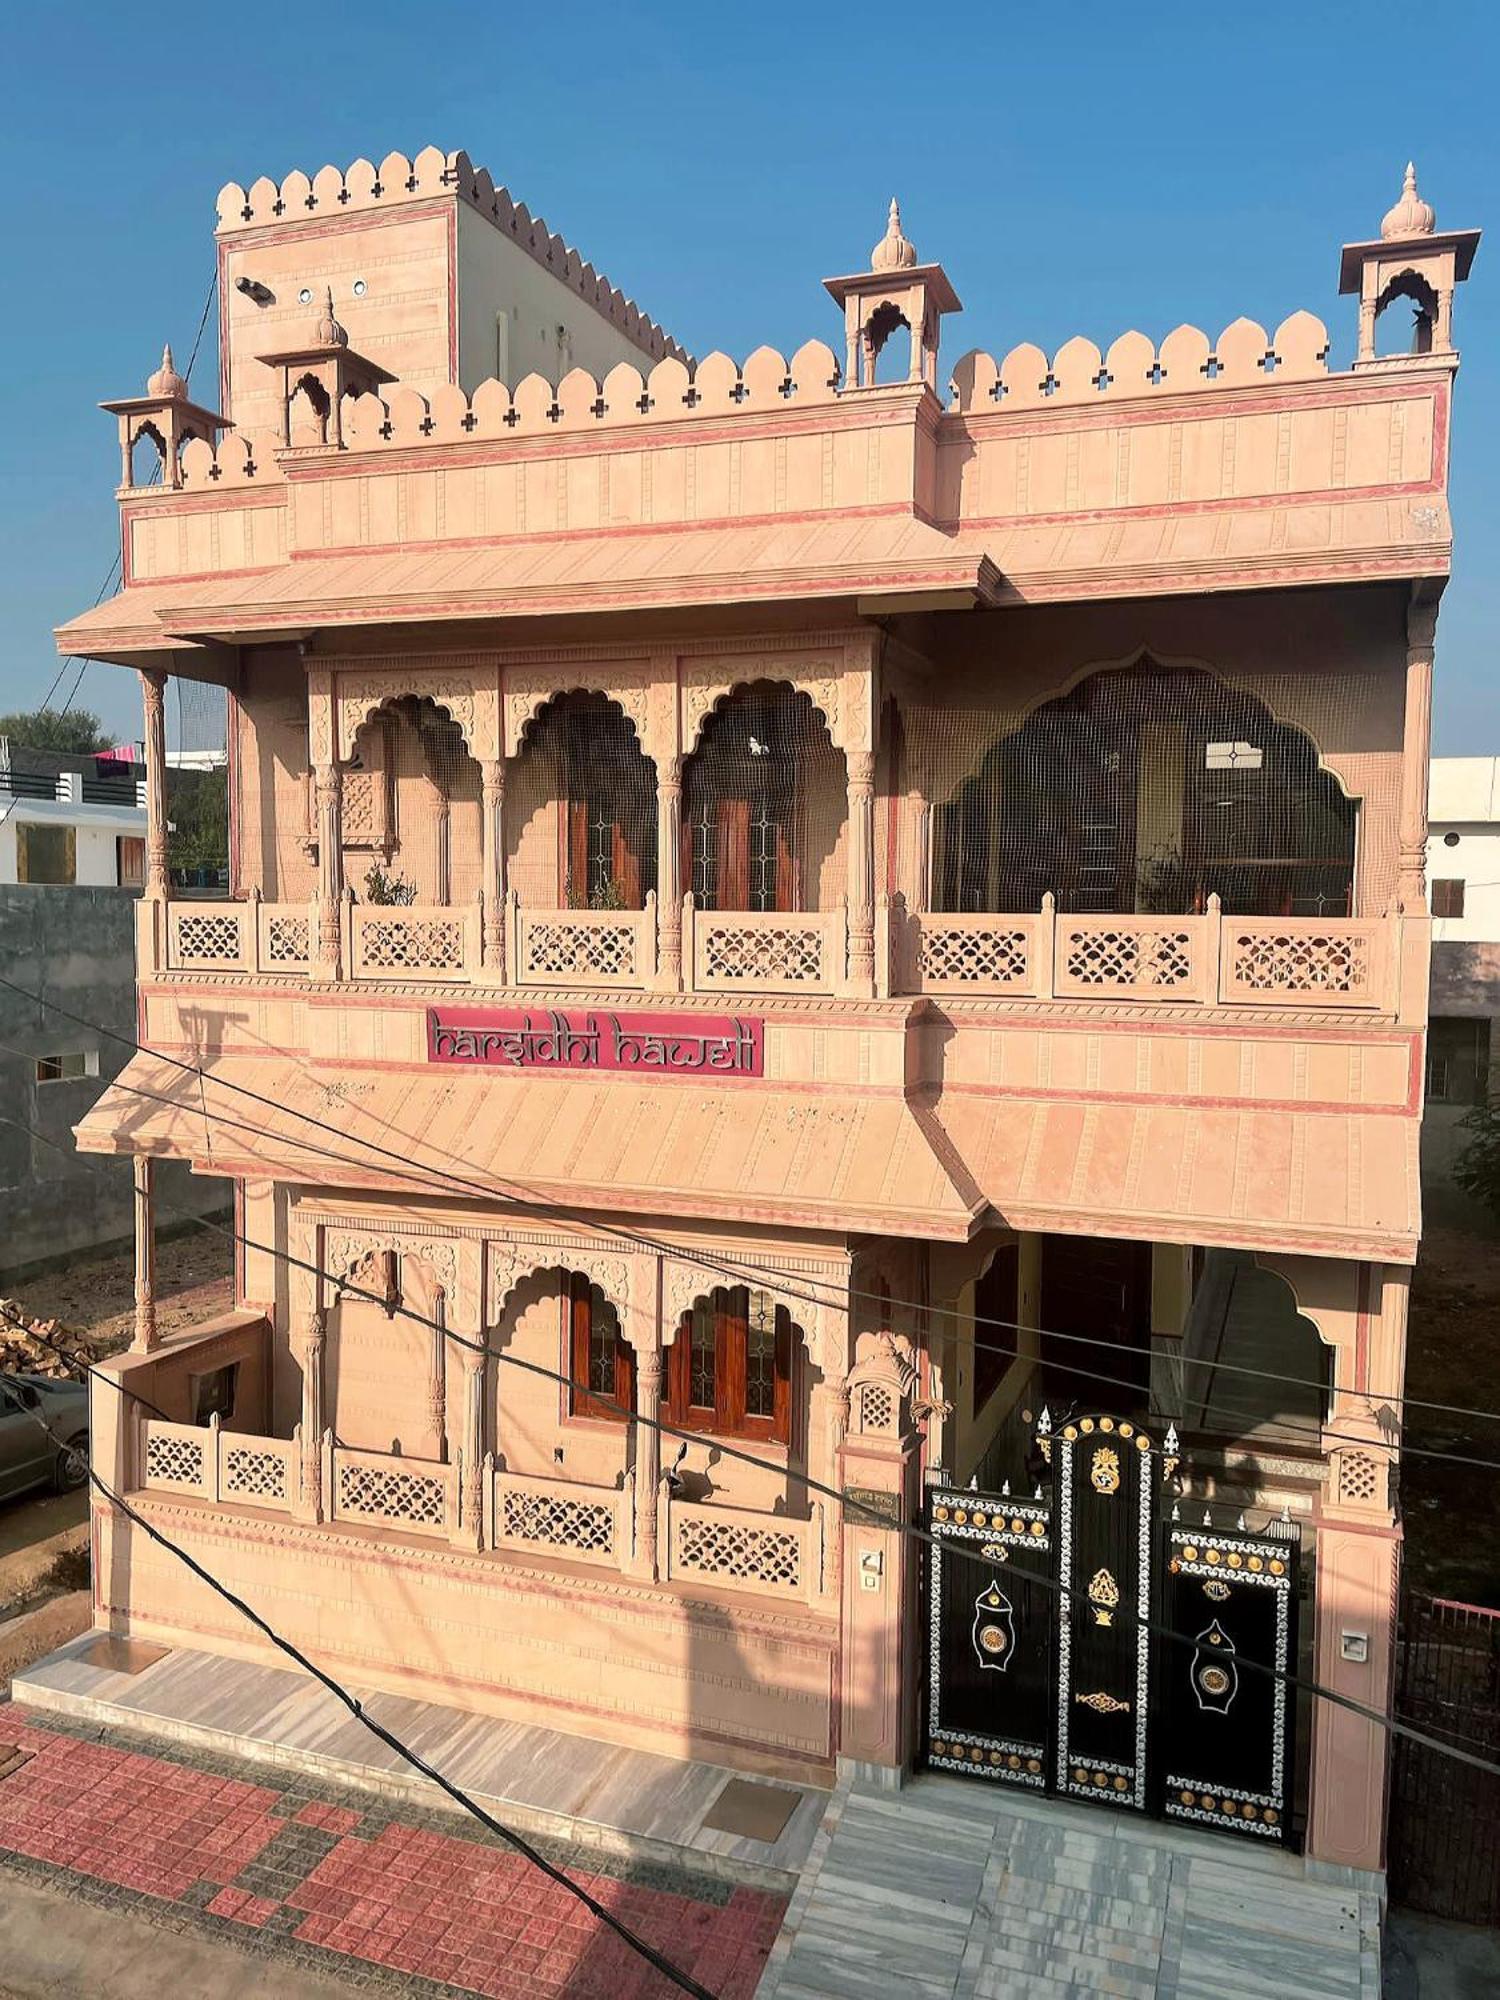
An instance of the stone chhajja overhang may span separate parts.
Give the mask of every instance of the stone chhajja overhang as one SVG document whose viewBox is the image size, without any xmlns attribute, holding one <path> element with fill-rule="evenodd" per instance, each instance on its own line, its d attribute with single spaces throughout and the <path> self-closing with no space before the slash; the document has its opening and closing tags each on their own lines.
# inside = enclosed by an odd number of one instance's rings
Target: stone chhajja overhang
<svg viewBox="0 0 1500 2000">
<path fill-rule="evenodd" d="M 949 1158 L 930 1115 L 897 1089 L 839 1093 L 744 1083 L 724 1086 L 541 1074 L 460 1076 L 308 1066 L 294 1060 L 229 1054 L 204 1061 L 202 1074 L 149 1051 L 136 1055 L 76 1129 L 80 1150 L 181 1158 L 205 1173 L 416 1193 L 567 1202 L 575 1207 L 783 1224 L 812 1229 L 965 1240 L 976 1226 L 984 1205 Z"/>
<path fill-rule="evenodd" d="M 495 1202 L 533 1197 L 587 1209 L 778 1224 L 839 1232 L 964 1241 L 988 1219 L 1019 1229 L 1283 1251 L 1404 1264 L 1414 1262 L 1419 1225 L 1418 1120 L 1410 1104 L 1376 1109 L 1127 1101 L 1102 1093 L 990 1097 L 961 1090 L 824 1092 L 749 1083 L 722 1087 L 544 1075 L 436 1078 L 416 1072 L 368 1073 L 230 1053 L 206 1060 L 203 1076 L 146 1051 L 136 1056 L 76 1129 L 81 1150 L 183 1158 L 202 1172 L 425 1194 L 492 1191 Z M 470 1186 L 443 1188 L 444 1170 Z"/>
</svg>

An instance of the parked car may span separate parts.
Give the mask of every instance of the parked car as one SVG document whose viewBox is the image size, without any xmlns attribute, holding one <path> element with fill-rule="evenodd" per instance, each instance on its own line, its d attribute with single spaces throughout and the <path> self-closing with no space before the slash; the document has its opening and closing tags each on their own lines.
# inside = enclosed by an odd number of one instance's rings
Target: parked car
<svg viewBox="0 0 1500 2000">
<path fill-rule="evenodd" d="M 88 1428 L 88 1390 L 84 1383 L 29 1374 L 0 1374 L 0 1498 L 9 1498 L 43 1485 L 62 1492 L 81 1486 L 87 1480 Z"/>
</svg>

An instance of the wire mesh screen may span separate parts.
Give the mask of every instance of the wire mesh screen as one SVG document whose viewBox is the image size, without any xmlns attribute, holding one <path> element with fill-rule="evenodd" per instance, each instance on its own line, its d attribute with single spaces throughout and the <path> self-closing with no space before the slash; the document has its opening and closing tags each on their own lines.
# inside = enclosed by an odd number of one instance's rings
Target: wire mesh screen
<svg viewBox="0 0 1500 2000">
<path fill-rule="evenodd" d="M 360 729 L 342 779 L 342 819 L 346 878 L 358 902 L 454 905 L 475 900 L 481 876 L 481 782 L 478 764 L 468 752 L 458 723 L 430 698 L 404 697 L 381 706 Z"/>
<path fill-rule="evenodd" d="M 903 704 L 892 760 L 910 769 L 918 789 L 934 802 L 922 842 L 908 819 L 899 871 L 913 887 L 925 887 L 927 907 L 943 912 L 1036 911 L 1049 890 L 1064 911 L 1181 914 L 1202 910 L 1215 892 L 1228 915 L 1343 915 L 1351 913 L 1357 808 L 1320 764 L 1312 738 L 1276 720 L 1261 702 L 1202 671 L 1143 665 L 1098 672 L 1023 718 Z"/>
<path fill-rule="evenodd" d="M 729 911 L 793 911 L 834 907 L 844 892 L 842 865 L 846 801 L 843 758 L 830 741 L 826 724 L 806 694 L 772 683 L 757 683 L 737 691 L 706 722 L 698 748 L 684 766 L 682 876 L 700 908 Z"/>
<path fill-rule="evenodd" d="M 205 764 L 214 758 L 224 758 L 227 740 L 227 694 L 225 688 L 175 675 L 171 684 L 177 692 L 177 743 L 171 746 L 184 756 L 203 760 Z"/>
<path fill-rule="evenodd" d="M 509 880 L 523 906 L 547 909 L 641 909 L 657 878 L 657 803 L 654 765 L 641 749 L 633 727 L 620 708 L 600 694 L 570 693 L 550 701 L 533 723 L 507 773 L 506 814 L 509 844 Z"/>
</svg>

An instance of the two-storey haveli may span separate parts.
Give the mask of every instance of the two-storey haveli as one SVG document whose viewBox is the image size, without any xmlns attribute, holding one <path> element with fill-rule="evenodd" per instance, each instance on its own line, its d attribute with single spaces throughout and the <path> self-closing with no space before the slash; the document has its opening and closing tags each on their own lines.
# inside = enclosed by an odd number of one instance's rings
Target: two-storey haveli
<svg viewBox="0 0 1500 2000">
<path fill-rule="evenodd" d="M 1398 1439 L 1427 995 L 1426 775 L 1435 614 L 1448 568 L 1452 305 L 1478 237 L 1440 231 L 1412 176 L 1376 238 L 1344 248 L 1339 287 L 1360 301 L 1352 363 L 1312 314 L 940 359 L 955 286 L 890 220 L 866 267 L 828 281 L 843 337 L 694 360 L 466 158 L 434 151 L 221 192 L 218 407 L 196 400 L 170 362 L 119 403 L 123 588 L 59 639 L 141 673 L 153 808 L 139 943 L 141 1052 L 78 1131 L 85 1148 L 133 1156 L 140 1226 L 139 1337 L 94 1414 L 100 1469 L 297 1642 L 353 1680 L 819 1782 L 842 1760 L 898 1771 L 914 1761 L 1306 1846 L 1330 1864 L 1380 1865 L 1383 1732 L 1275 1677 L 1300 1673 L 1383 1708 L 1400 1553 Z M 231 707 L 232 900 L 176 901 L 164 872 L 161 704 L 170 675 L 222 683 Z M 179 1158 L 238 1185 L 238 1310 L 193 1334 L 157 1339 L 151 1304 L 152 1165 Z M 253 1646 L 237 1616 L 105 1506 L 95 1518 L 100 1624 L 234 1654 Z"/>
</svg>

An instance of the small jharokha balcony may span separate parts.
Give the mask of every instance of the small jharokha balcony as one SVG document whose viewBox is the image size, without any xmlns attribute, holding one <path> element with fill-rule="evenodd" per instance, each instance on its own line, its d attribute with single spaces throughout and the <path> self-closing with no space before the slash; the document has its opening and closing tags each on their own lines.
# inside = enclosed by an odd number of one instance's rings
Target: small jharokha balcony
<svg viewBox="0 0 1500 2000">
<path fill-rule="evenodd" d="M 449 1463 L 342 1447 L 329 1430 L 308 1454 L 299 1428 L 286 1440 L 229 1429 L 214 1415 L 203 1424 L 164 1421 L 137 1411 L 129 1448 L 129 1491 L 198 1501 L 217 1510 L 372 1531 L 380 1538 L 399 1538 L 545 1561 L 560 1560 L 629 1576 L 646 1573 L 634 1480 L 628 1471 L 618 1487 L 510 1474 L 487 1452 L 476 1479 L 466 1480 L 461 1451 Z M 719 1587 L 815 1605 L 836 1587 L 824 1507 L 816 1502 L 805 1519 L 675 1498 L 664 1487 L 659 1504 L 656 1573 L 660 1581 Z"/>
<path fill-rule="evenodd" d="M 478 987 L 586 991 L 903 996 L 1031 1001 L 1121 1001 L 1162 1005 L 1327 1008 L 1396 1015 L 1403 958 L 1400 917 L 1228 916 L 1213 895 L 1202 912 L 1184 915 L 1058 912 L 1049 894 L 1037 912 L 953 913 L 908 911 L 899 896 L 883 901 L 875 912 L 873 975 L 860 979 L 852 959 L 847 911 L 703 911 L 686 895 L 669 959 L 655 894 L 639 910 L 535 909 L 507 900 L 499 962 L 488 962 L 482 906 L 345 904 L 338 948 L 339 981 L 437 983 Z M 145 978 L 183 973 L 311 978 L 317 949 L 318 908 L 262 901 L 253 894 L 246 902 L 143 904 L 140 971 Z"/>
</svg>

